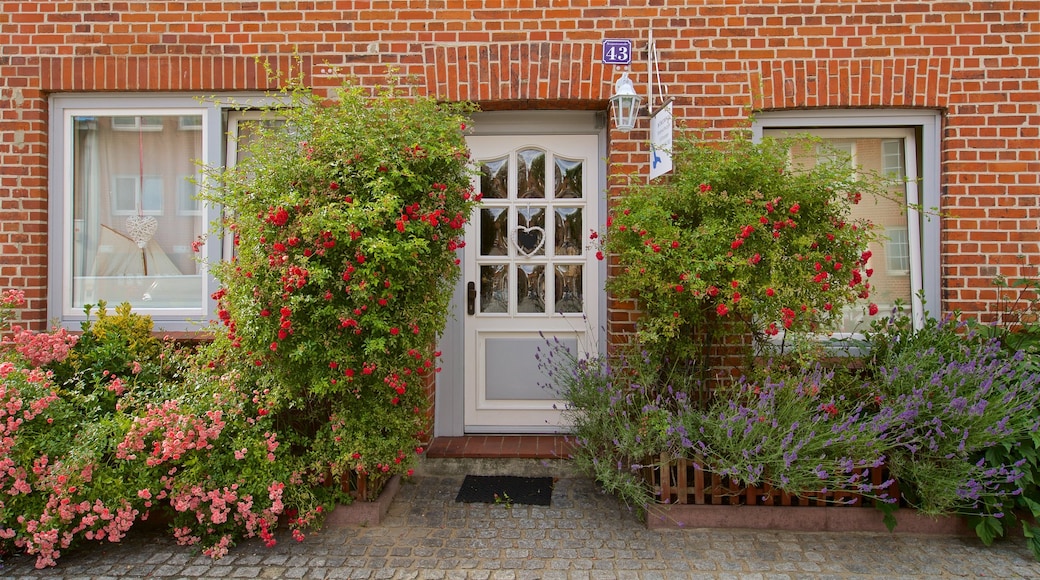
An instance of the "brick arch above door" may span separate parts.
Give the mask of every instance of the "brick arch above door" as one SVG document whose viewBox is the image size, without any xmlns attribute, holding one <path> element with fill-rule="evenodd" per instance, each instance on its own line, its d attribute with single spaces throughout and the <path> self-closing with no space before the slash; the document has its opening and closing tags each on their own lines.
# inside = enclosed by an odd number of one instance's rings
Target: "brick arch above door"
<svg viewBox="0 0 1040 580">
<path fill-rule="evenodd" d="M 424 51 L 426 92 L 449 101 L 539 101 L 605 101 L 611 94 L 614 70 L 600 63 L 598 56 L 599 43 L 548 42 L 454 45 L 429 45 Z"/>
</svg>

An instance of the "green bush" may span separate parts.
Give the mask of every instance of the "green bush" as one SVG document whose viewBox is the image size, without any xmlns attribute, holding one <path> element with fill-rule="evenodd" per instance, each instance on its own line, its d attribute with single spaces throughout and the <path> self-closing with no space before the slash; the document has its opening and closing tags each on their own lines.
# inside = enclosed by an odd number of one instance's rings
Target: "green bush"
<svg viewBox="0 0 1040 580">
<path fill-rule="evenodd" d="M 688 131 L 680 136 L 673 151 L 674 172 L 667 183 L 630 187 L 610 211 L 604 242 L 605 253 L 619 264 L 606 286 L 618 296 L 637 298 L 642 315 L 638 327 L 640 345 L 675 360 L 691 360 L 703 365 L 713 344 L 724 342 L 722 337 L 745 333 L 764 339 L 784 332 L 826 331 L 843 309 L 859 301 L 874 314 L 877 307 L 866 303 L 870 295 L 867 243 L 878 235 L 870 223 L 850 219 L 851 207 L 861 199 L 884 194 L 884 182 L 876 176 L 857 170 L 838 151 L 823 155 L 813 167 L 792 166 L 792 148 L 826 146 L 807 137 L 753 142 L 742 132 L 723 142 L 703 141 Z"/>
<path fill-rule="evenodd" d="M 130 312 L 129 305 L 120 305 L 113 316 L 101 304 L 96 320 L 87 320 L 80 340 L 59 330 L 48 334 L 16 330 L 0 354 L 0 554 L 20 550 L 36 557 L 38 568 L 55 564 L 63 550 L 88 542 L 119 542 L 134 524 L 158 513 L 170 519 L 179 542 L 199 545 L 207 555 L 222 556 L 237 537 L 261 536 L 270 544 L 280 517 L 292 510 L 290 521 L 296 538 L 329 502 L 329 493 L 315 495 L 308 486 L 292 485 L 294 461 L 284 460 L 278 452 L 281 444 L 269 420 L 258 412 L 258 393 L 239 388 L 232 373 L 220 375 L 205 366 L 206 358 L 151 337 L 152 320 Z M 7 292 L 0 301 L 0 323 L 6 322 L 12 309 L 21 305 L 20 293 Z"/>
<path fill-rule="evenodd" d="M 373 96 L 369 89 L 345 85 L 324 101 L 298 85 L 289 87 L 285 95 L 290 105 L 266 112 L 281 121 L 255 125 L 256 136 L 239 166 L 210 175 L 222 186 L 209 192 L 209 199 L 226 207 L 222 230 L 234 238 L 235 259 L 212 268 L 223 286 L 215 295 L 223 328 L 218 339 L 221 361 L 241 374 L 241 380 L 262 393 L 276 427 L 310 474 L 347 478 L 365 475 L 373 489 L 391 475 L 407 473 L 425 434 L 428 403 L 425 386 L 436 366 L 435 342 L 446 321 L 448 302 L 459 272 L 456 250 L 462 245 L 463 228 L 477 199 L 471 192 L 469 157 L 463 134 L 469 107 L 408 94 L 392 83 Z"/>
</svg>

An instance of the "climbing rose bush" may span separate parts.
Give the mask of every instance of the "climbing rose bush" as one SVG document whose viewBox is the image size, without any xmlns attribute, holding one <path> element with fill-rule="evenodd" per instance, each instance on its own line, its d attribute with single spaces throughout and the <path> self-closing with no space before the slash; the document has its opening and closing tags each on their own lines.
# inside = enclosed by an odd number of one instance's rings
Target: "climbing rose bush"
<svg viewBox="0 0 1040 580">
<path fill-rule="evenodd" d="M 674 172 L 665 183 L 632 186 L 615 202 L 607 218 L 605 236 L 593 231 L 592 238 L 604 245 L 599 257 L 617 262 L 607 285 L 617 296 L 637 298 L 642 315 L 638 337 L 644 346 L 679 360 L 699 360 L 719 333 L 749 333 L 762 338 L 787 332 L 826 331 L 848 306 L 859 303 L 873 315 L 878 308 L 868 301 L 871 294 L 868 243 L 877 236 L 871 223 L 849 218 L 852 206 L 874 195 L 884 195 L 884 182 L 876 176 L 856 170 L 846 157 L 807 137 L 755 142 L 739 131 L 726 141 L 703 141 L 688 131 L 677 138 L 673 153 Z M 794 166 L 790 152 L 796 147 L 824 150 L 812 166 Z"/>
<path fill-rule="evenodd" d="M 477 200 L 471 189 L 468 151 L 463 134 L 469 107 L 412 95 L 392 82 L 375 92 L 346 84 L 324 101 L 296 84 L 286 90 L 287 107 L 268 111 L 269 120 L 252 126 L 256 136 L 237 167 L 211 174 L 222 186 L 211 191 L 209 199 L 226 207 L 223 232 L 234 240 L 234 259 L 213 268 L 222 286 L 214 295 L 219 307 L 221 364 L 240 367 L 243 379 L 265 392 L 276 427 L 314 476 L 339 478 L 366 475 L 371 484 L 408 471 L 425 435 L 428 404 L 425 387 L 436 367 L 435 341 L 444 326 L 449 298 L 459 273 L 457 251 L 462 245 L 463 228 Z"/>
</svg>

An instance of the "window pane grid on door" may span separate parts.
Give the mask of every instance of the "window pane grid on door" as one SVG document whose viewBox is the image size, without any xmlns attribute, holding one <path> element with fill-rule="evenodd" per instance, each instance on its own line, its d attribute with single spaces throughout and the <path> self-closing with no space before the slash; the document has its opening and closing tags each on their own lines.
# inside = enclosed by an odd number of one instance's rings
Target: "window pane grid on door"
<svg viewBox="0 0 1040 580">
<path fill-rule="evenodd" d="M 480 181 L 484 204 L 477 215 L 480 314 L 504 316 L 536 316 L 557 312 L 584 313 L 583 265 L 587 257 L 583 248 L 584 204 L 583 160 L 558 157 L 541 148 L 527 146 L 516 149 L 511 154 L 482 161 Z"/>
</svg>

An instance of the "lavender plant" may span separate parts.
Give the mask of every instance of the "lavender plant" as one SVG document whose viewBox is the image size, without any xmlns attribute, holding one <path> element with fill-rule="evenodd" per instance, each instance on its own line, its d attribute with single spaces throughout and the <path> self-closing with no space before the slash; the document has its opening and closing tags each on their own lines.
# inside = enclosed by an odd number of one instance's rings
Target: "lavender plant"
<svg viewBox="0 0 1040 580">
<path fill-rule="evenodd" d="M 1008 357 L 997 340 L 980 338 L 963 323 L 948 319 L 927 321 L 924 328 L 909 333 L 905 320 L 892 322 L 876 330 L 870 338 L 872 344 L 885 346 L 876 349 L 874 387 L 878 394 L 878 405 L 872 420 L 880 438 L 889 449 L 887 463 L 909 502 L 918 510 L 931 514 L 961 513 L 971 516 L 980 537 L 988 543 L 1014 524 L 1014 507 L 1038 507 L 1035 482 L 1037 469 L 1036 453 L 1040 420 L 1034 410 L 1040 400 L 1040 375 L 1020 371 L 1021 352 Z M 1040 546 L 1031 538 L 1031 546 L 1040 557 Z M 1026 523 L 1027 536 L 1033 531 Z"/>
<path fill-rule="evenodd" d="M 989 543 L 1017 524 L 1015 510 L 1025 509 L 1040 517 L 1040 419 L 1034 410 L 1040 402 L 1040 375 L 1026 372 L 1021 353 L 1009 356 L 995 340 L 980 337 L 952 319 L 930 320 L 919 330 L 908 317 L 894 316 L 868 334 L 872 355 L 862 376 L 825 370 L 818 366 L 767 365 L 761 372 L 731 388 L 716 391 L 709 407 L 697 405 L 696 390 L 682 380 L 681 365 L 662 369 L 659 361 L 643 352 L 627 350 L 615 358 L 583 360 L 554 344 L 540 358 L 552 384 L 569 402 L 568 410 L 579 446 L 575 459 L 607 490 L 640 507 L 653 500 L 653 490 L 638 472 L 663 453 L 694 459 L 712 471 L 749 485 L 768 484 L 794 495 L 841 490 L 879 500 L 890 526 L 896 506 L 888 491 L 895 480 L 905 501 L 916 510 L 933 515 L 968 515 L 980 538 Z M 876 485 L 865 477 L 867 467 L 887 466 L 893 479 Z M 1040 529 L 1023 520 L 1023 530 L 1035 554 L 1040 558 Z"/>
<path fill-rule="evenodd" d="M 606 357 L 582 358 L 557 340 L 552 340 L 538 354 L 539 366 L 548 379 L 547 387 L 569 402 L 565 412 L 577 445 L 573 458 L 577 466 L 598 481 L 605 490 L 616 495 L 631 506 L 643 507 L 653 500 L 649 487 L 639 476 L 639 470 L 668 447 L 676 412 L 688 396 L 670 386 L 662 393 L 655 388 L 655 382 L 640 379 L 659 376 L 648 354 L 620 355 L 612 361 Z"/>
<path fill-rule="evenodd" d="M 877 440 L 863 403 L 847 399 L 842 395 L 827 395 L 834 374 L 817 366 L 788 375 L 779 374 L 760 383 L 742 383 L 733 389 L 718 393 L 712 406 L 703 414 L 688 418 L 699 424 L 696 441 L 687 447 L 687 452 L 703 460 L 713 471 L 745 483 L 758 485 L 765 483 L 794 495 L 808 492 L 846 490 L 885 502 L 893 501 L 887 493 L 891 480 L 875 485 L 868 477 L 868 468 L 881 466 L 885 459 L 885 450 Z"/>
</svg>

